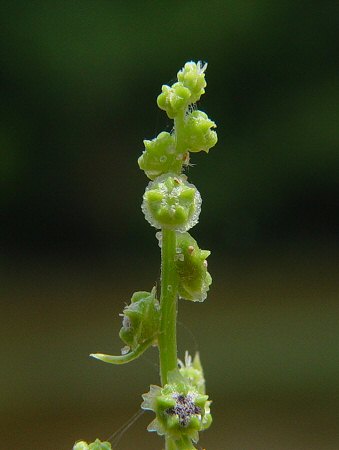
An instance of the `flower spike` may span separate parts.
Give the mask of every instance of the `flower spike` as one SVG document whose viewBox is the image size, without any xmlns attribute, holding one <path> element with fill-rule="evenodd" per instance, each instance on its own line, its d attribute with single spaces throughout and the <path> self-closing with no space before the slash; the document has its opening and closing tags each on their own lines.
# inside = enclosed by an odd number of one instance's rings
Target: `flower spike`
<svg viewBox="0 0 339 450">
<path fill-rule="evenodd" d="M 161 386 L 151 385 L 149 392 L 143 395 L 142 409 L 154 411 L 155 417 L 146 429 L 164 437 L 166 450 L 196 450 L 200 432 L 209 428 L 212 422 L 210 407 L 211 402 L 206 394 L 204 372 L 197 352 L 193 359 L 186 351 L 184 362 L 177 359 L 177 344 L 176 327 L 178 298 L 199 302 L 205 301 L 212 279 L 207 269 L 207 261 L 210 251 L 201 249 L 188 230 L 198 223 L 202 200 L 196 186 L 188 181 L 185 171 L 190 164 L 191 154 L 203 151 L 207 153 L 217 143 L 216 124 L 204 112 L 197 109 L 196 103 L 205 92 L 206 84 L 205 74 L 207 63 L 188 61 L 177 74 L 177 79 L 171 86 L 163 85 L 156 104 L 174 121 L 172 132 L 162 131 L 153 139 L 144 139 L 144 149 L 138 160 L 138 165 L 150 181 L 144 193 L 141 207 L 147 221 L 158 230 L 156 234 L 161 248 L 160 296 L 158 301 L 155 287 L 151 292 L 139 291 L 134 293 L 129 304 L 122 310 L 122 325 L 119 335 L 124 345 L 120 355 L 114 356 L 101 353 L 90 354 L 96 359 L 113 364 L 124 364 L 134 360 L 144 353 L 150 346 L 158 346 L 159 352 Z M 81 440 L 74 445 L 73 450 L 111 450 L 111 444 L 97 440 L 90 444 Z"/>
</svg>

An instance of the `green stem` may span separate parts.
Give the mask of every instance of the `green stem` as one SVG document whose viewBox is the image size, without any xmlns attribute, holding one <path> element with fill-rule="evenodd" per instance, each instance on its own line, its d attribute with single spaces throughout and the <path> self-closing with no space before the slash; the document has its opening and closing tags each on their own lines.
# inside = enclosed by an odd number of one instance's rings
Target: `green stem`
<svg viewBox="0 0 339 450">
<path fill-rule="evenodd" d="M 170 438 L 166 437 L 165 441 L 166 445 L 166 450 L 177 450 L 177 447 L 174 441 Z"/>
<path fill-rule="evenodd" d="M 162 229 L 161 273 L 161 295 L 160 300 L 161 316 L 160 323 L 159 346 L 160 370 L 161 380 L 163 387 L 168 381 L 168 372 L 177 369 L 177 350 L 176 329 L 177 307 L 177 299 L 178 279 L 175 260 L 176 254 L 176 232 L 168 229 Z"/>
<path fill-rule="evenodd" d="M 159 341 L 159 348 L 160 370 L 161 382 L 163 386 L 168 382 L 168 372 L 176 369 L 178 365 L 177 360 L 177 339 L 176 334 L 178 277 L 176 266 L 176 232 L 170 230 L 162 229 L 161 273 L 161 295 L 160 299 L 161 315 Z M 184 141 L 181 136 L 184 125 L 185 110 L 174 119 L 176 139 L 176 153 L 185 152 L 184 146 Z M 177 450 L 175 442 L 169 437 L 165 437 L 165 450 Z"/>
<path fill-rule="evenodd" d="M 186 111 L 184 110 L 180 111 L 174 119 L 174 124 L 176 140 L 176 152 L 184 154 L 186 151 L 185 143 L 185 139 L 183 137 L 184 129 L 185 115 Z"/>
</svg>

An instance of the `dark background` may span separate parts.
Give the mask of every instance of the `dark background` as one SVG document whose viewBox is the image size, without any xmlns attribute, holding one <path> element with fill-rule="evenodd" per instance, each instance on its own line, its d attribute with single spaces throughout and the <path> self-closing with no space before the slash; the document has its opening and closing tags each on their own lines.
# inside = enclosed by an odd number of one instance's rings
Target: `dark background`
<svg viewBox="0 0 339 450">
<path fill-rule="evenodd" d="M 217 123 L 219 142 L 209 155 L 193 154 L 189 177 L 202 193 L 203 208 L 199 223 L 191 232 L 203 248 L 212 249 L 209 265 L 214 281 L 208 300 L 201 305 L 180 301 L 179 352 L 200 350 L 216 422 L 202 437 L 201 446 L 209 450 L 334 450 L 338 448 L 339 374 L 338 232 L 339 106 L 339 5 L 337 1 L 173 1 L 12 1 L 2 1 L 1 60 L 0 196 L 1 330 L 0 426 L 2 448 L 33 450 L 68 450 L 76 439 L 108 438 L 140 407 L 141 395 L 151 383 L 158 383 L 157 355 L 154 349 L 129 366 L 113 367 L 88 359 L 89 352 L 119 353 L 119 313 L 135 290 L 150 290 L 159 277 L 159 250 L 152 230 L 141 215 L 140 204 L 147 180 L 135 162 L 143 149 L 142 141 L 172 127 L 171 121 L 155 105 L 162 84 L 173 82 L 179 69 L 189 60 L 208 62 L 206 94 L 199 105 Z M 113 449 L 160 449 L 161 440 L 143 430 L 152 417 L 145 413 Z"/>
</svg>

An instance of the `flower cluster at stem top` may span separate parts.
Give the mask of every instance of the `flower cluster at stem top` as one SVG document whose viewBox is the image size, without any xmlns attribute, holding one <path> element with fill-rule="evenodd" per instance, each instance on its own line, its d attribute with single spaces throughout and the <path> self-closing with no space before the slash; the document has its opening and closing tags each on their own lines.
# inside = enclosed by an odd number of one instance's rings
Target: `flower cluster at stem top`
<svg viewBox="0 0 339 450">
<path fill-rule="evenodd" d="M 157 100 L 158 106 L 166 112 L 169 118 L 174 119 L 174 127 L 172 133 L 162 132 L 154 139 L 144 141 L 145 149 L 138 160 L 139 166 L 152 181 L 147 188 L 143 200 L 142 209 L 147 220 L 158 229 L 165 228 L 182 232 L 191 228 L 197 223 L 200 212 L 201 199 L 198 191 L 193 184 L 188 183 L 182 173 L 184 167 L 189 165 L 190 153 L 203 151 L 207 153 L 217 143 L 217 135 L 214 129 L 216 125 L 205 113 L 196 109 L 194 105 L 205 91 L 206 84 L 205 77 L 205 71 L 207 64 L 188 62 L 177 74 L 178 81 L 171 86 L 163 85 L 162 91 Z"/>
<path fill-rule="evenodd" d="M 216 126 L 213 121 L 209 119 L 206 113 L 195 109 L 194 105 L 205 91 L 206 84 L 205 77 L 205 70 L 207 66 L 200 63 L 189 62 L 177 73 L 178 81 L 171 86 L 163 85 L 162 91 L 157 100 L 158 106 L 166 112 L 169 118 L 174 119 L 174 128 L 172 133 L 162 132 L 153 140 L 144 140 L 145 149 L 138 160 L 139 166 L 151 180 L 163 174 L 168 173 L 180 174 L 184 166 L 189 165 L 189 152 L 209 151 L 217 142 L 217 133 L 213 130 Z"/>
</svg>

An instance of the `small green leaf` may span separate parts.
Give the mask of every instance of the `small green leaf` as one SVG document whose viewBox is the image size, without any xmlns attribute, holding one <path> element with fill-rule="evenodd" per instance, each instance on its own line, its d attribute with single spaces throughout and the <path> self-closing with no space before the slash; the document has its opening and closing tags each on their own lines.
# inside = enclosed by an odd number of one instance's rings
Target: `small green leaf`
<svg viewBox="0 0 339 450">
<path fill-rule="evenodd" d="M 112 364 L 118 365 L 125 364 L 132 361 L 136 359 L 144 353 L 152 344 L 152 339 L 146 341 L 142 344 L 138 345 L 132 350 L 125 354 L 115 356 L 113 355 L 109 355 L 100 353 L 90 354 L 90 356 L 101 361 Z"/>
</svg>

